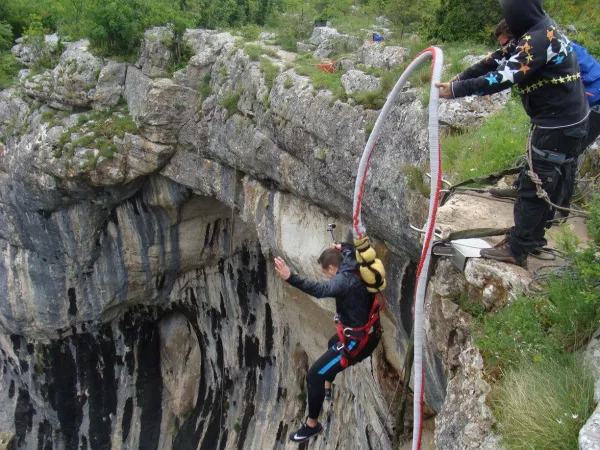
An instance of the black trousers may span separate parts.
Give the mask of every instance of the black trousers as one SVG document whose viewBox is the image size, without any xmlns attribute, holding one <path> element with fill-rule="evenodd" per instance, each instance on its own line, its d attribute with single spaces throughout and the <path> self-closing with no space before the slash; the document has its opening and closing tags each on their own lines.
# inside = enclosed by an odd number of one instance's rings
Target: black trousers
<svg viewBox="0 0 600 450">
<path fill-rule="evenodd" d="M 587 134 L 588 123 L 586 121 L 575 126 L 557 129 L 545 129 L 534 127 L 532 131 L 532 145 L 538 149 L 565 154 L 567 158 L 574 158 L 572 162 L 561 164 L 552 163 L 540 157 L 534 153 L 533 160 L 533 169 L 542 181 L 542 188 L 547 192 L 550 199 L 554 204 L 563 205 L 568 205 L 573 194 L 577 164 L 577 158 L 583 150 L 584 140 Z M 513 256 L 519 261 L 525 260 L 528 254 L 537 248 L 545 246 L 547 242 L 544 237 L 547 222 L 553 218 L 555 212 L 544 200 L 537 197 L 536 187 L 527 174 L 530 167 L 526 166 L 520 174 L 518 191 L 513 213 L 515 225 L 510 231 L 508 240 Z"/>
<path fill-rule="evenodd" d="M 340 342 L 336 333 L 329 341 L 328 346 L 328 350 L 310 367 L 307 377 L 308 416 L 312 419 L 318 419 L 321 410 L 325 395 L 325 389 L 324 385 L 325 381 L 331 382 L 335 379 L 336 375 L 345 369 L 340 364 L 342 353 L 336 348 Z M 367 345 L 363 348 L 354 361 L 350 361 L 350 365 L 354 365 L 370 356 L 377 346 L 380 340 L 380 335 L 376 333 L 371 334 Z M 348 348 L 351 349 L 353 345 L 357 345 L 355 341 L 348 341 Z"/>
</svg>

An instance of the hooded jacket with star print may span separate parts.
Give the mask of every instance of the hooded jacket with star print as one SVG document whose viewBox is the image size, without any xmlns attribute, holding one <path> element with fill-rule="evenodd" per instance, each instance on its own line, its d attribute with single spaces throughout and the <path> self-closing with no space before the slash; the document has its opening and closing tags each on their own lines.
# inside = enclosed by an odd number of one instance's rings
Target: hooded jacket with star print
<svg viewBox="0 0 600 450">
<path fill-rule="evenodd" d="M 501 6 L 510 29 L 517 38 L 505 47 L 491 54 L 485 59 L 457 76 L 457 81 L 452 83 L 452 91 L 455 98 L 473 95 L 487 95 L 499 92 L 516 84 L 524 107 L 532 122 L 542 128 L 559 128 L 577 124 L 585 120 L 589 113 L 588 107 L 577 60 L 567 37 L 560 33 L 555 24 L 544 12 L 540 0 L 501 0 Z"/>
</svg>

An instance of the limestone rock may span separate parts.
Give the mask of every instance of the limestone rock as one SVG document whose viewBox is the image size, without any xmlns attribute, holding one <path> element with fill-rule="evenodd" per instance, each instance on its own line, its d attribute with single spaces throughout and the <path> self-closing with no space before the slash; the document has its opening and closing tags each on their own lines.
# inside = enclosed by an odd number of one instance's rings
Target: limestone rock
<svg viewBox="0 0 600 450">
<path fill-rule="evenodd" d="M 312 44 L 308 44 L 303 42 L 297 42 L 296 45 L 297 51 L 300 52 L 311 52 L 315 50 L 316 48 L 316 46 Z"/>
<path fill-rule="evenodd" d="M 160 337 L 161 369 L 162 378 L 167 397 L 171 400 L 168 404 L 172 413 L 176 416 L 181 417 L 188 413 L 194 408 L 199 386 L 197 380 L 202 371 L 202 358 L 200 346 L 193 329 L 187 319 L 182 314 L 175 314 L 163 318 L 158 325 Z"/>
<path fill-rule="evenodd" d="M 29 66 L 35 63 L 38 59 L 51 57 L 55 56 L 59 48 L 60 37 L 56 34 L 46 35 L 45 34 L 43 44 L 39 45 L 34 45 L 28 41 L 26 36 L 17 39 L 17 43 L 11 50 L 14 56 L 20 59 L 25 65 Z"/>
<path fill-rule="evenodd" d="M 505 108 L 511 96 L 511 91 L 509 89 L 490 96 L 472 96 L 449 100 L 441 100 L 439 108 L 439 115 L 440 121 L 454 129 L 463 129 L 471 125 L 477 124 L 490 115 L 499 112 Z"/>
<path fill-rule="evenodd" d="M 117 147 L 122 154 L 126 156 L 126 164 L 127 170 L 126 177 L 126 181 L 132 181 L 141 176 L 147 175 L 163 168 L 176 149 L 170 145 L 166 145 L 151 141 L 141 136 L 126 133 L 122 141 L 118 143 Z"/>
<path fill-rule="evenodd" d="M 334 54 L 342 54 L 354 52 L 361 44 L 361 40 L 353 36 L 338 33 L 335 29 L 323 27 L 318 27 L 313 31 L 313 35 L 311 36 L 310 43 L 317 46 L 317 47 L 312 56 L 316 59 L 325 59 Z"/>
<path fill-rule="evenodd" d="M 104 66 L 100 72 L 98 80 L 93 98 L 93 102 L 92 106 L 96 109 L 105 109 L 117 105 L 123 93 L 125 84 L 127 65 L 123 63 L 118 63 L 113 61 L 109 61 L 106 66 Z"/>
<path fill-rule="evenodd" d="M 322 44 L 329 39 L 337 37 L 342 35 L 335 29 L 328 27 L 315 27 L 311 35 L 310 40 L 310 44 L 317 46 L 317 47 Z"/>
<path fill-rule="evenodd" d="M 385 16 L 383 15 L 376 17 L 376 25 L 383 27 L 389 27 L 391 24 L 390 20 Z"/>
<path fill-rule="evenodd" d="M 170 46 L 174 37 L 172 30 L 168 27 L 155 27 L 145 31 L 140 48 L 140 57 L 136 63 L 136 67 L 140 68 L 143 74 L 150 77 L 162 76 L 166 75 L 167 68 L 172 59 L 172 53 Z"/>
<path fill-rule="evenodd" d="M 347 93 L 366 92 L 373 92 L 378 91 L 381 87 L 381 83 L 380 79 L 374 76 L 368 75 L 358 70 L 350 70 L 342 76 L 341 81 Z"/>
<path fill-rule="evenodd" d="M 27 94 L 55 108 L 69 110 L 74 107 L 87 107 L 91 104 L 97 82 L 103 65 L 101 60 L 93 55 L 89 50 L 89 41 L 83 40 L 69 45 L 66 51 L 62 54 L 56 67 L 52 70 L 47 70 L 40 74 L 25 76 L 23 87 Z"/>
<path fill-rule="evenodd" d="M 465 277 L 468 283 L 481 290 L 480 296 L 484 305 L 488 311 L 494 308 L 500 308 L 511 302 L 520 294 L 526 291 L 527 285 L 531 282 L 532 278 L 528 271 L 521 267 L 491 260 L 481 259 L 468 259 L 465 271 Z"/>
<path fill-rule="evenodd" d="M 399 66 L 405 61 L 409 54 L 409 50 L 403 47 L 389 46 L 384 43 L 373 43 L 366 39 L 358 50 L 358 57 L 361 62 L 368 67 L 390 69 Z"/>
<path fill-rule="evenodd" d="M 145 99 L 140 109 L 132 112 L 144 136 L 153 141 L 163 144 L 176 144 L 181 128 L 195 115 L 199 96 L 197 91 L 177 85 L 171 79 L 157 79 L 152 83 Z"/>
<path fill-rule="evenodd" d="M 595 381 L 595 389 L 594 398 L 596 403 L 600 405 L 600 328 L 592 338 L 584 354 L 584 362 L 586 366 L 590 371 Z M 600 406 L 597 406 L 597 408 L 580 431 L 579 436 L 579 450 L 600 450 Z"/>
<path fill-rule="evenodd" d="M 0 435 L 0 450 L 13 450 L 15 449 L 14 444 L 15 446 L 15 434 L 11 433 L 1 432 Z"/>
<path fill-rule="evenodd" d="M 261 41 L 272 41 L 278 38 L 276 33 L 268 32 L 261 32 L 258 38 Z"/>
<path fill-rule="evenodd" d="M 274 274 L 271 258 L 281 254 L 298 273 L 315 278 L 321 273 L 313 258 L 330 243 L 325 227 L 334 220 L 342 237 L 350 230 L 354 179 L 365 142 L 365 129 L 376 120 L 378 113 L 339 101 L 332 103 L 333 94 L 273 60 L 283 70 L 268 83 L 258 64 L 234 48 L 235 36 L 208 30 L 187 30 L 183 37 L 196 54 L 174 80 L 152 78 L 167 65 L 166 43 L 146 35 L 139 67 L 127 66 L 123 95 L 140 131 L 122 130 L 111 140 L 117 149 L 111 157 L 99 156 L 94 148 L 59 146 L 66 131 L 79 138 L 88 132 L 79 113 L 43 118 L 54 90 L 51 72 L 47 94 L 35 96 L 47 104 L 41 107 L 16 89 L 0 92 L 0 131 L 13 130 L 0 149 L 0 324 L 0 424 L 31 423 L 31 427 L 14 427 L 23 450 L 77 448 L 93 443 L 99 448 L 109 448 L 116 442 L 123 450 L 143 448 L 166 450 L 191 447 L 270 448 L 286 446 L 285 438 L 305 409 L 305 377 L 307 366 L 320 356 L 334 330 L 331 321 L 334 302 L 313 299 L 286 285 Z M 387 264 L 389 290 L 382 349 L 338 378 L 327 431 L 311 444 L 315 449 L 375 447 L 374 436 L 381 436 L 381 448 L 391 448 L 392 420 L 384 421 L 407 348 L 412 304 L 411 269 L 420 249 L 407 224 L 423 224 L 426 200 L 410 190 L 401 167 L 426 165 L 426 115 L 417 90 L 407 89 L 396 101 L 380 138 L 365 189 L 363 217 Z M 436 438 L 443 448 L 469 448 L 477 440 L 493 442 L 479 360 L 468 331 L 468 317 L 452 300 L 465 289 L 481 297 L 489 284 L 511 290 L 496 280 L 499 268 L 477 268 L 469 282 L 445 260 L 436 271 L 426 307 L 426 402 L 441 418 Z M 100 81 L 89 102 L 104 89 L 108 99 L 121 86 L 120 68 L 98 64 Z M 201 98 L 196 85 L 210 75 L 211 96 Z M 222 101 L 233 93 L 238 94 L 236 108 L 229 112 Z M 48 391 L 61 401 L 50 405 Z M 95 167 L 81 167 L 98 156 Z"/>
<path fill-rule="evenodd" d="M 127 71 L 123 96 L 127 104 L 130 114 L 135 118 L 137 118 L 146 102 L 148 94 L 152 87 L 153 83 L 152 79 L 144 75 L 141 70 L 140 70 L 135 67 L 129 66 Z"/>
</svg>

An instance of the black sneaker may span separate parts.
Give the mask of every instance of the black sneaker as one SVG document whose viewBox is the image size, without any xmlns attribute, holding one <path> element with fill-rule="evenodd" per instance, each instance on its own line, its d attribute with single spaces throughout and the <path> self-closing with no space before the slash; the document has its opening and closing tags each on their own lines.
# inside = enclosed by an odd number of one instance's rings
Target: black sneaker
<svg viewBox="0 0 600 450">
<path fill-rule="evenodd" d="M 323 431 L 322 425 L 318 422 L 316 427 L 309 427 L 305 421 L 297 431 L 290 434 L 289 439 L 293 442 L 300 443 L 305 441 L 309 439 Z"/>
<path fill-rule="evenodd" d="M 332 398 L 332 388 L 325 388 L 325 400 L 330 401 Z"/>
</svg>

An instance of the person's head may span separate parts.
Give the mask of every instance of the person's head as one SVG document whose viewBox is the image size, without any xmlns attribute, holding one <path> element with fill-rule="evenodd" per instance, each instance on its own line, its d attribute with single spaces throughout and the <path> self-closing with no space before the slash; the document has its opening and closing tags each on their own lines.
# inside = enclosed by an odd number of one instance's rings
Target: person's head
<svg viewBox="0 0 600 450">
<path fill-rule="evenodd" d="M 500 5 L 503 12 L 503 16 L 507 23 L 514 37 L 518 39 L 528 31 L 544 19 L 546 15 L 543 9 L 542 0 L 500 0 Z"/>
<path fill-rule="evenodd" d="M 505 19 L 503 19 L 494 27 L 494 36 L 497 40 L 500 46 L 504 47 L 514 38 L 511 32 Z"/>
<path fill-rule="evenodd" d="M 317 260 L 318 264 L 320 264 L 322 272 L 326 277 L 330 279 L 336 276 L 338 269 L 343 258 L 340 250 L 333 248 L 329 248 L 322 252 L 322 253 Z"/>
</svg>

